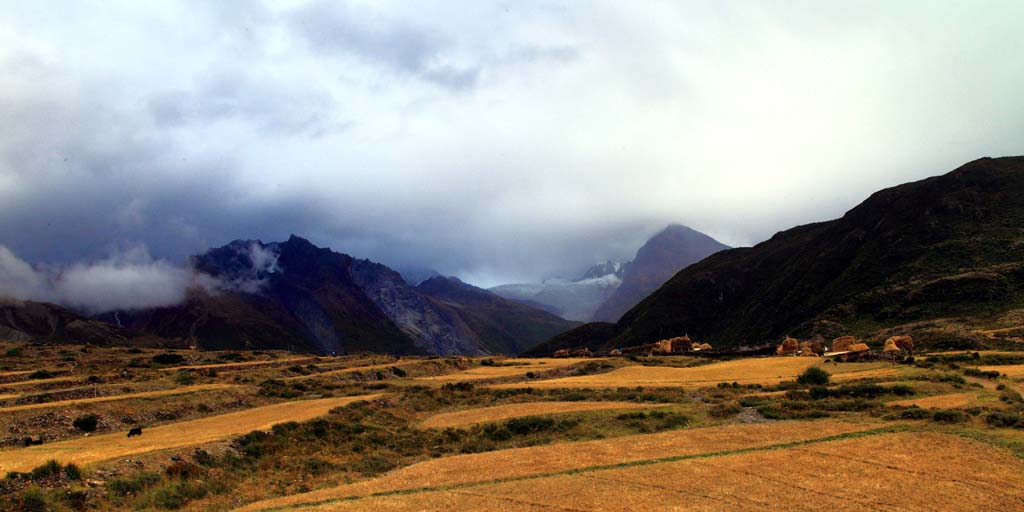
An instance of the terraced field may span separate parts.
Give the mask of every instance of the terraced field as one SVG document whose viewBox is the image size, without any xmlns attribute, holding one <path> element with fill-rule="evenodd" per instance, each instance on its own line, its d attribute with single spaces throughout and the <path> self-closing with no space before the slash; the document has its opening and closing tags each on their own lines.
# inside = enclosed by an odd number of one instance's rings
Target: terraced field
<svg viewBox="0 0 1024 512">
<path fill-rule="evenodd" d="M 332 409 L 360 400 L 371 400 L 381 395 L 374 395 L 296 401 L 256 408 L 189 421 L 180 422 L 145 428 L 142 436 L 129 438 L 122 432 L 94 436 L 12 450 L 0 451 L 0 473 L 11 471 L 28 471 L 50 459 L 65 463 L 85 464 L 159 450 L 198 445 L 256 430 L 266 430 L 275 424 L 290 421 L 305 421 L 325 414 Z"/>
<path fill-rule="evenodd" d="M 640 409 L 658 407 L 658 404 L 640 404 L 628 402 L 536 402 L 477 408 L 434 415 L 419 424 L 419 428 L 439 428 L 458 427 L 480 423 L 494 422 L 517 417 L 558 414 L 562 413 L 609 410 Z"/>
<path fill-rule="evenodd" d="M 983 366 L 979 367 L 979 370 L 986 371 L 995 371 L 1012 378 L 1024 377 L 1024 365 L 994 365 L 992 366 Z"/>
<path fill-rule="evenodd" d="M 950 409 L 967 407 L 978 403 L 978 397 L 977 393 L 953 393 L 928 397 L 893 401 L 888 402 L 887 405 L 894 406 L 915 406 L 928 409 Z"/>
<path fill-rule="evenodd" d="M 522 376 L 532 372 L 544 371 L 567 367 L 576 364 L 591 361 L 599 361 L 599 359 L 571 358 L 537 358 L 535 359 L 511 359 L 501 360 L 502 366 L 480 366 L 464 371 L 451 374 L 421 378 L 416 380 L 442 383 L 471 381 Z"/>
<path fill-rule="evenodd" d="M 777 357 L 773 358 L 741 359 L 687 368 L 628 366 L 607 373 L 548 380 L 530 381 L 527 386 L 540 389 L 565 388 L 670 387 L 710 387 L 722 382 L 729 383 L 770 385 L 793 379 L 808 368 L 822 365 L 819 358 Z M 827 371 L 831 373 L 834 380 L 843 380 L 874 377 L 893 377 L 899 375 L 901 371 L 885 363 L 848 363 L 828 366 Z M 497 389 L 523 387 L 523 383 L 511 383 L 494 385 Z"/>
<path fill-rule="evenodd" d="M 249 511 L 271 509 L 401 491 L 536 477 L 544 475 L 675 457 L 684 457 L 724 451 L 748 449 L 867 431 L 876 426 L 838 422 L 783 422 L 769 425 L 738 425 L 634 436 L 603 440 L 514 449 L 487 453 L 448 457 L 413 465 L 372 480 L 254 504 L 240 509 Z"/>
<path fill-rule="evenodd" d="M 964 438 L 933 433 L 889 433 L 834 439 L 819 437 L 761 447 L 700 452 L 628 461 L 603 465 L 537 471 L 495 478 L 492 474 L 471 482 L 440 478 L 418 480 L 415 487 L 384 485 L 332 496 L 327 493 L 307 496 L 308 501 L 282 500 L 257 504 L 241 510 L 376 510 L 399 511 L 428 510 L 917 510 L 1018 510 L 1024 507 L 1024 463 L 1007 451 Z M 950 468 L 956 468 L 955 477 L 950 477 Z"/>
<path fill-rule="evenodd" d="M 20 405 L 0 408 L 0 414 L 22 411 L 64 407 L 85 404 L 135 399 L 149 399 L 207 391 L 236 389 L 241 386 L 218 383 L 216 384 L 206 384 L 180 387 L 176 388 L 136 393 L 127 393 L 115 395 L 40 403 Z"/>
</svg>

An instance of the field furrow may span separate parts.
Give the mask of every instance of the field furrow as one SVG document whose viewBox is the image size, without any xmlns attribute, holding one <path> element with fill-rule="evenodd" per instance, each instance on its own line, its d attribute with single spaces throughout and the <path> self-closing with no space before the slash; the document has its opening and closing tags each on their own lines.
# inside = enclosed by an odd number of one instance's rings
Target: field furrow
<svg viewBox="0 0 1024 512">
<path fill-rule="evenodd" d="M 663 404 L 641 404 L 629 402 L 584 402 L 539 402 L 515 404 L 481 408 L 437 414 L 428 418 L 419 424 L 419 428 L 439 428 L 458 427 L 480 423 L 494 422 L 517 417 L 544 415 L 589 411 L 635 409 L 649 408 L 663 406 Z"/>
</svg>

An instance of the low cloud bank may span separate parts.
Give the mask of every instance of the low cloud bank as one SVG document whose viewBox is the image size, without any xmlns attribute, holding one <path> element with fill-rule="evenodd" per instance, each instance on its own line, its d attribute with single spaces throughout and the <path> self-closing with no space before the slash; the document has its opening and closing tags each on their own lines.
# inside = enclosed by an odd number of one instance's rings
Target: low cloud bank
<svg viewBox="0 0 1024 512">
<path fill-rule="evenodd" d="M 80 262 L 67 266 L 39 265 L 34 267 L 0 244 L 0 296 L 16 299 L 52 302 L 90 314 L 94 314 L 116 310 L 132 310 L 175 305 L 183 302 L 190 288 L 201 288 L 211 291 L 219 290 L 219 282 L 213 277 L 196 271 L 188 266 L 178 265 L 166 260 L 152 258 L 146 248 L 141 246 L 118 252 L 103 260 L 92 262 Z"/>
</svg>

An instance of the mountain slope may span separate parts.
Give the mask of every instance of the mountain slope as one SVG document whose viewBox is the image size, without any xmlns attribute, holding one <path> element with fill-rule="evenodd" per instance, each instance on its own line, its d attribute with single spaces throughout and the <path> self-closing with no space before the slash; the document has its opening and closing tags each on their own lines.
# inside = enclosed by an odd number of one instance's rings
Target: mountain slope
<svg viewBox="0 0 1024 512">
<path fill-rule="evenodd" d="M 660 286 L 680 270 L 703 259 L 708 256 L 729 247 L 700 232 L 679 224 L 673 224 L 649 239 L 638 251 L 633 261 L 626 266 L 622 275 L 622 283 L 595 312 L 593 316 L 593 321 L 615 322 L 627 311 Z"/>
<path fill-rule="evenodd" d="M 0 299 L 0 340 L 28 342 L 112 344 L 126 342 L 130 336 L 116 327 L 100 321 L 86 318 L 57 305 L 39 302 Z"/>
<path fill-rule="evenodd" d="M 685 334 L 722 346 L 776 339 L 789 333 L 797 336 L 853 334 L 877 340 L 894 332 L 911 333 L 926 344 L 945 346 L 973 346 L 989 340 L 983 329 L 1019 327 L 1024 305 L 1024 156 L 973 161 L 947 174 L 879 191 L 839 219 L 797 227 L 780 233 L 754 247 L 723 251 L 684 269 L 631 310 L 600 337 L 584 326 L 559 337 L 559 343 L 605 347 L 640 343 Z M 532 350 L 539 353 L 556 347 L 549 342 Z"/>
<path fill-rule="evenodd" d="M 455 278 L 435 277 L 422 282 L 416 290 L 434 299 L 439 307 L 448 308 L 476 334 L 482 347 L 492 353 L 517 353 L 554 335 L 575 327 L 579 323 L 568 321 L 548 312 L 506 299 L 488 291 L 467 284 Z"/>
<path fill-rule="evenodd" d="M 399 273 L 384 265 L 321 248 L 294 235 L 285 242 L 236 241 L 192 258 L 193 267 L 214 282 L 205 288 L 192 290 L 184 304 L 138 312 L 122 312 L 120 317 L 131 329 L 207 348 L 283 348 L 324 353 L 366 351 L 405 354 L 483 354 L 497 352 L 517 352 L 524 343 L 534 343 L 574 325 L 565 321 L 552 321 L 551 315 L 517 303 L 495 308 L 501 313 L 492 318 L 482 311 L 442 301 L 409 285 Z M 522 327 L 499 334 L 488 321 Z"/>
</svg>

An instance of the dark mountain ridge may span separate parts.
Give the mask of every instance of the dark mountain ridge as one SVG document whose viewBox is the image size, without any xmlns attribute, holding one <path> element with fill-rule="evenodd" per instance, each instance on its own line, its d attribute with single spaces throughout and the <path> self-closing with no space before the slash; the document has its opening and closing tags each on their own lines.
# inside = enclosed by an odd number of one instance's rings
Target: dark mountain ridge
<svg viewBox="0 0 1024 512">
<path fill-rule="evenodd" d="M 530 350 L 539 354 L 567 346 L 589 346 L 594 349 L 642 343 L 684 334 L 719 345 L 738 345 L 795 336 L 855 334 L 875 341 L 893 333 L 911 333 L 926 343 L 942 346 L 977 346 L 989 340 L 985 327 L 1012 327 L 1024 309 L 1024 157 L 977 159 L 947 174 L 879 191 L 837 220 L 795 227 L 753 247 L 724 250 L 682 270 L 612 325 L 599 328 L 585 325 Z"/>
</svg>

